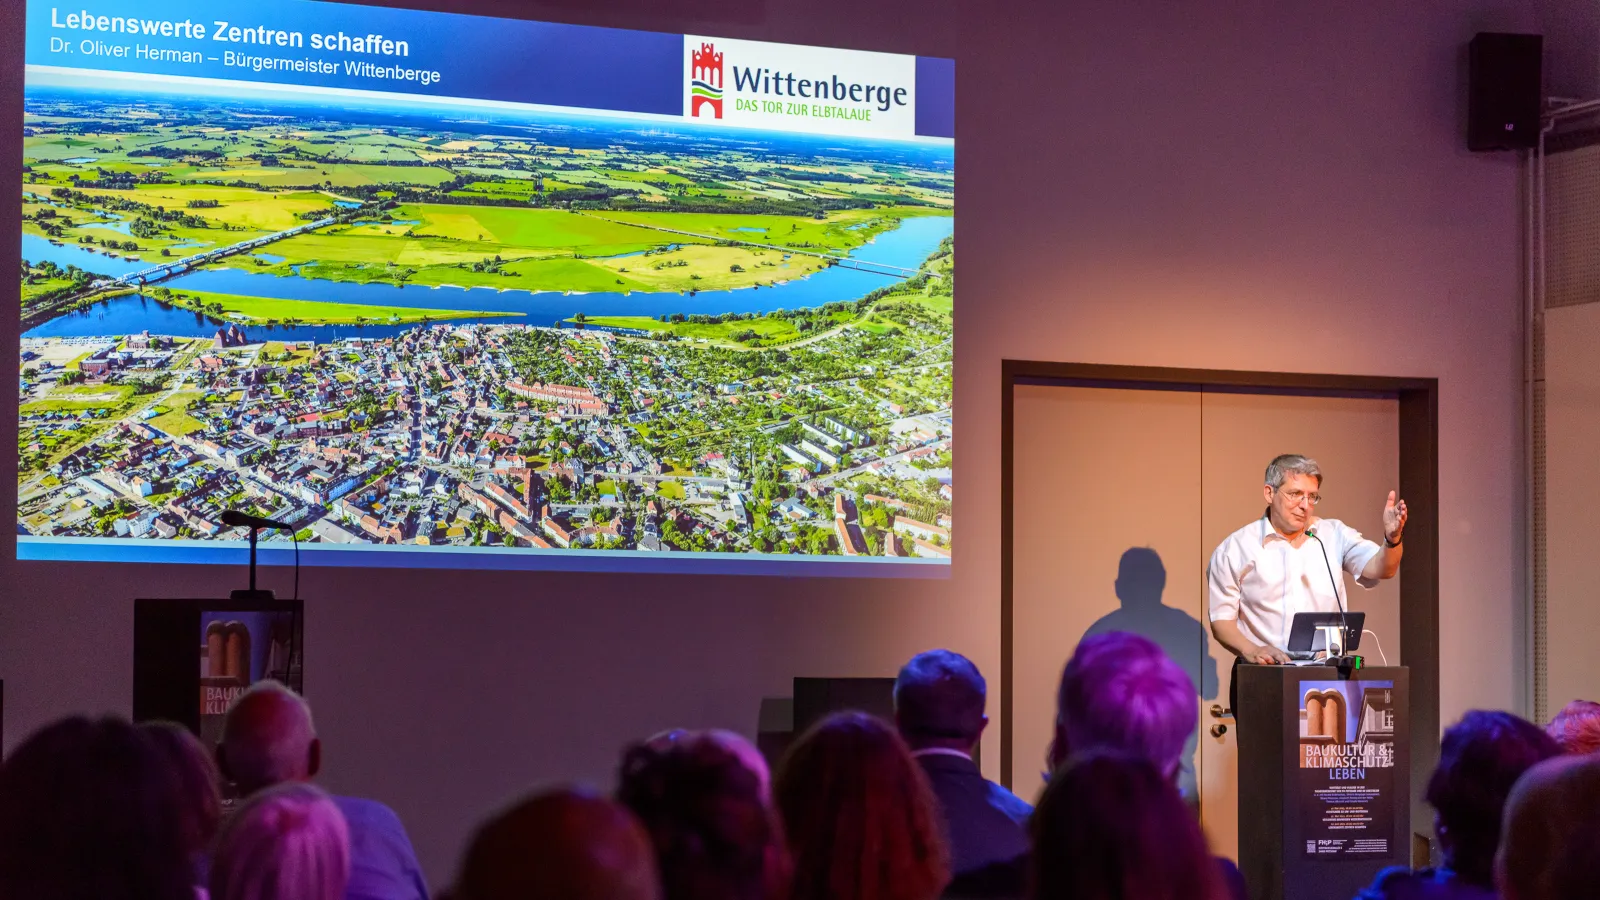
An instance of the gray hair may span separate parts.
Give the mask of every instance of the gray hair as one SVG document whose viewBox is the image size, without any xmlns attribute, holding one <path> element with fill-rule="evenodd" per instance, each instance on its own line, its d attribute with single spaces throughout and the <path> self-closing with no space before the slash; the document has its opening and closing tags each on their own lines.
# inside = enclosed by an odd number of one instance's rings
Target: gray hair
<svg viewBox="0 0 1600 900">
<path fill-rule="evenodd" d="M 1281 487 L 1289 473 L 1315 478 L 1320 487 L 1322 474 L 1315 460 L 1299 454 L 1283 454 L 1274 458 L 1268 466 L 1265 473 L 1265 484 L 1275 489 Z"/>
<path fill-rule="evenodd" d="M 230 776 L 243 787 L 251 789 L 305 778 L 311 743 L 317 738 L 310 707 L 302 697 L 275 680 L 265 679 L 255 683 L 233 701 L 227 713 L 221 742 Z"/>
<path fill-rule="evenodd" d="M 343 900 L 351 866 L 348 827 L 343 814 L 327 794 L 311 784 L 282 784 L 257 794 L 245 803 L 224 828 L 215 851 L 209 882 L 210 896 L 216 900 Z"/>
</svg>

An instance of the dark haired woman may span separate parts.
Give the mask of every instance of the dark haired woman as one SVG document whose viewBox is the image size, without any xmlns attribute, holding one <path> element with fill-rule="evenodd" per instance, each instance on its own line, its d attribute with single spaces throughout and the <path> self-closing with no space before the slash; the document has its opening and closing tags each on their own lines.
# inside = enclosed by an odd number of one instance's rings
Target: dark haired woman
<svg viewBox="0 0 1600 900">
<path fill-rule="evenodd" d="M 900 736 L 889 724 L 863 713 L 840 713 L 823 720 L 797 740 L 782 761 L 774 779 L 774 799 L 783 820 L 795 866 L 793 900 L 932 900 L 940 895 L 949 878 L 948 861 L 932 793 L 921 770 Z"/>
</svg>

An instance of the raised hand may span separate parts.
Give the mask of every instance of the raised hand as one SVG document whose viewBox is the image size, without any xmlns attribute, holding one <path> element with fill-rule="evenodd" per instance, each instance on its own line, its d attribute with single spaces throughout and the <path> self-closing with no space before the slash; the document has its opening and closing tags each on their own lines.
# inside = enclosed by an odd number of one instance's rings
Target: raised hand
<svg viewBox="0 0 1600 900">
<path fill-rule="evenodd" d="M 1388 495 L 1382 516 L 1385 538 L 1391 544 L 1399 542 L 1408 517 L 1407 505 L 1403 499 L 1398 500 L 1396 491 L 1391 490 Z"/>
</svg>

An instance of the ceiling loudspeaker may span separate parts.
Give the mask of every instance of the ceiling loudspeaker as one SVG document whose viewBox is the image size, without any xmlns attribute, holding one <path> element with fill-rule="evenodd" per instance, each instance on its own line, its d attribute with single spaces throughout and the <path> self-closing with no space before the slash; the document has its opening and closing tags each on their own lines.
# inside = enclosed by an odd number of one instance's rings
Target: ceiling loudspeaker
<svg viewBox="0 0 1600 900">
<path fill-rule="evenodd" d="M 1528 149 L 1537 146 L 1542 106 L 1542 35 L 1499 33 L 1478 33 L 1469 44 L 1468 148 L 1472 151 L 1494 151 Z"/>
</svg>

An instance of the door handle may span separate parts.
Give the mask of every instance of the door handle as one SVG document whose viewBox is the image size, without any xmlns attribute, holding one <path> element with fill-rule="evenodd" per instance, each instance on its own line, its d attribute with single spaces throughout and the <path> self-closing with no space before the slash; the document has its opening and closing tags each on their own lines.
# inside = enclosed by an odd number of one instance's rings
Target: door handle
<svg viewBox="0 0 1600 900">
<path fill-rule="evenodd" d="M 1220 738 L 1225 735 L 1228 729 L 1227 725 L 1220 723 L 1216 723 L 1211 726 L 1210 733 L 1214 738 Z"/>
<path fill-rule="evenodd" d="M 1234 718 L 1233 711 L 1218 704 L 1212 704 L 1209 710 L 1211 716 L 1220 719 L 1230 719 Z"/>
</svg>

